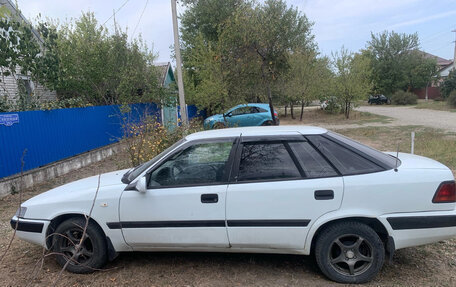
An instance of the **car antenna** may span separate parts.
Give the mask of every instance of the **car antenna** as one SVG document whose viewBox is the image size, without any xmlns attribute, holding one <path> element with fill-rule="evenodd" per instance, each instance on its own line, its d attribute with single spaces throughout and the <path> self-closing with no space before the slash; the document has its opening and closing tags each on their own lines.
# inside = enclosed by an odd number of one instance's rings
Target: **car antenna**
<svg viewBox="0 0 456 287">
<path fill-rule="evenodd" d="M 399 151 L 399 142 L 397 145 L 396 161 L 396 162 L 394 170 L 396 172 L 398 172 L 398 167 L 399 157 L 398 159 Z"/>
</svg>

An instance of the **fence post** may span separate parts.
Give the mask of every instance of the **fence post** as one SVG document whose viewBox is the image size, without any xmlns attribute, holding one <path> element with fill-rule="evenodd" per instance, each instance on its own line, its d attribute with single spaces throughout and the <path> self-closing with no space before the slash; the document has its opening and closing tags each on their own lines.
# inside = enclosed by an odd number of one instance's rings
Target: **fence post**
<svg viewBox="0 0 456 287">
<path fill-rule="evenodd" d="M 411 154 L 414 154 L 414 147 L 415 137 L 415 133 L 413 130 L 411 133 Z"/>
</svg>

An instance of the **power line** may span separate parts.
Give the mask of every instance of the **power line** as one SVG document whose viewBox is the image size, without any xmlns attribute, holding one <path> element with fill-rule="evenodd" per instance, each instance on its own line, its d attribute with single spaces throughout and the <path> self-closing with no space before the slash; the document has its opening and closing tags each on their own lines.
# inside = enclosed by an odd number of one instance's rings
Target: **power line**
<svg viewBox="0 0 456 287">
<path fill-rule="evenodd" d="M 114 18 L 114 15 L 120 11 L 130 0 L 126 0 L 111 16 L 104 22 L 102 26 L 104 26 L 113 16 Z"/>
<path fill-rule="evenodd" d="M 133 31 L 133 33 L 131 37 L 133 38 L 135 34 L 136 30 L 137 29 L 140 22 L 145 11 L 148 4 L 149 0 L 147 0 L 145 5 L 143 9 L 136 25 Z"/>
<path fill-rule="evenodd" d="M 448 42 L 450 43 L 447 43 L 444 45 L 436 49 L 433 49 L 428 52 L 433 52 L 438 51 L 449 46 L 450 45 L 454 43 L 452 42 Z"/>
</svg>

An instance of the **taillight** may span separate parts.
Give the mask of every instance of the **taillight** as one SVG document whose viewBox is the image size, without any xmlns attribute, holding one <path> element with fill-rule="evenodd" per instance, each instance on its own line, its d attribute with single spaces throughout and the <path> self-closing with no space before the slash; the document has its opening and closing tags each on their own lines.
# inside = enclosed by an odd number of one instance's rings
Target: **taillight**
<svg viewBox="0 0 456 287">
<path fill-rule="evenodd" d="M 447 203 L 456 202 L 456 191 L 455 182 L 453 181 L 449 181 L 447 182 L 442 182 L 438 188 L 433 198 L 432 202 L 435 203 Z"/>
<path fill-rule="evenodd" d="M 274 112 L 274 116 L 277 117 L 278 117 L 278 114 L 275 110 Z"/>
</svg>

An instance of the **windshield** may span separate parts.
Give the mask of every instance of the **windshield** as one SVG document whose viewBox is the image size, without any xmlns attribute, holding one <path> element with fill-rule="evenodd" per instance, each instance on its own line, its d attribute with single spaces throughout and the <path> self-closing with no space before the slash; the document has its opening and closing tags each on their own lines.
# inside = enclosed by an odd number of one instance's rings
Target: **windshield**
<svg viewBox="0 0 456 287">
<path fill-rule="evenodd" d="M 122 180 L 123 183 L 127 184 L 131 183 L 131 181 L 142 173 L 168 153 L 175 148 L 185 142 L 185 139 L 181 139 L 166 149 L 158 155 L 156 156 L 152 159 L 133 168 L 123 175 Z"/>
</svg>

